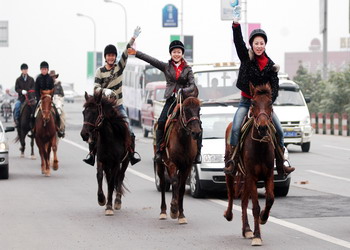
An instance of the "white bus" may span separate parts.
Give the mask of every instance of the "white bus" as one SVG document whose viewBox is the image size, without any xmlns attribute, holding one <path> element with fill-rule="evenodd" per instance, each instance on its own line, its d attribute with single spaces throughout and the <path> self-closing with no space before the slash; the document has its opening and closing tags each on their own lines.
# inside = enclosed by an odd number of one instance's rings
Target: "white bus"
<svg viewBox="0 0 350 250">
<path fill-rule="evenodd" d="M 142 101 L 145 95 L 145 87 L 147 83 L 157 81 L 165 81 L 165 76 L 161 71 L 147 63 L 139 59 L 130 56 L 127 62 L 126 68 L 123 73 L 123 104 L 126 110 L 132 125 L 140 125 L 141 117 L 141 111 Z"/>
</svg>

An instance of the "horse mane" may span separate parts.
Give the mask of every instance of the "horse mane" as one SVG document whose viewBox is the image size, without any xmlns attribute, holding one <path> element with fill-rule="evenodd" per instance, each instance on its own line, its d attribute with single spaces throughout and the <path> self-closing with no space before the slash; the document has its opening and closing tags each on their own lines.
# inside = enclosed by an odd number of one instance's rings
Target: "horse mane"
<svg viewBox="0 0 350 250">
<path fill-rule="evenodd" d="M 257 85 L 255 88 L 255 94 L 258 95 L 266 95 L 270 97 L 270 99 L 272 95 L 272 91 L 269 83 L 266 83 L 262 85 Z"/>
<path fill-rule="evenodd" d="M 200 106 L 200 100 L 198 98 L 194 97 L 190 97 L 186 98 L 183 102 L 183 105 L 186 106 Z"/>
</svg>

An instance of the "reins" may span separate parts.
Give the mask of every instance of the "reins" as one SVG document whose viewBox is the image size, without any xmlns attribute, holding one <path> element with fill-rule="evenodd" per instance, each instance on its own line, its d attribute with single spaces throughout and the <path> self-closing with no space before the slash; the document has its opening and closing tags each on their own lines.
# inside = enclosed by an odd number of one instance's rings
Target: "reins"
<svg viewBox="0 0 350 250">
<path fill-rule="evenodd" d="M 186 131 L 186 132 L 190 133 L 192 131 L 187 127 L 190 122 L 197 120 L 199 121 L 200 120 L 198 116 L 194 116 L 187 120 L 185 115 L 182 103 L 183 102 L 182 97 L 183 99 L 182 94 L 179 93 L 178 95 L 177 102 L 178 103 L 180 104 L 180 117 L 181 117 L 180 121 L 182 126 Z"/>
</svg>

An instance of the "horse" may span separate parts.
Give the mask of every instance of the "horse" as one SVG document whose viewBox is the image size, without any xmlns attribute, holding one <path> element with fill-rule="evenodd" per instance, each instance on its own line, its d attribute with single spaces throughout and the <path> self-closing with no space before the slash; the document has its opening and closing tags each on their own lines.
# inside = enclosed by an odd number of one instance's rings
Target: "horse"
<svg viewBox="0 0 350 250">
<path fill-rule="evenodd" d="M 41 160 L 41 166 L 42 172 L 46 177 L 50 176 L 50 154 L 52 148 L 54 158 L 53 161 L 53 170 L 58 170 L 57 147 L 58 138 L 57 137 L 57 132 L 55 115 L 55 111 L 52 104 L 52 98 L 53 90 L 41 90 L 41 102 L 39 106 L 38 113 L 35 120 L 35 128 L 34 126 L 35 134 L 35 141 L 38 147 Z"/>
<path fill-rule="evenodd" d="M 240 160 L 239 167 L 235 169 L 233 174 L 226 174 L 226 181 L 228 197 L 228 207 L 223 216 L 230 222 L 233 216 L 232 211 L 232 204 L 234 196 L 234 184 L 236 189 L 236 194 L 240 192 L 242 211 L 242 234 L 244 238 L 252 239 L 251 245 L 256 246 L 262 245 L 262 243 L 259 223 L 264 224 L 267 222 L 271 208 L 274 202 L 274 172 L 275 146 L 273 137 L 274 131 L 272 120 L 272 97 L 270 83 L 254 87 L 251 83 L 250 88 L 253 97 L 249 115 L 251 116 L 249 120 L 251 124 L 244 137 L 240 151 Z M 266 196 L 265 207 L 260 213 L 260 208 L 258 200 L 257 182 L 262 179 L 265 183 Z M 225 164 L 229 164 L 230 155 L 232 155 L 231 148 L 229 144 L 229 138 L 232 126 L 230 122 L 226 130 Z M 248 203 L 251 196 L 253 206 L 252 210 L 254 219 L 254 234 L 251 230 L 248 222 L 247 211 Z"/>
<path fill-rule="evenodd" d="M 33 125 L 32 122 L 36 106 L 35 94 L 34 90 L 29 90 L 27 94 L 25 96 L 25 101 L 22 108 L 21 109 L 20 116 L 17 128 L 17 136 L 15 140 L 15 142 L 16 142 L 20 141 L 21 147 L 20 146 L 21 156 L 23 159 L 24 155 L 26 143 L 25 140 L 28 133 L 32 128 Z M 34 135 L 30 136 L 31 154 L 31 159 L 35 159 L 34 150 Z"/>
<path fill-rule="evenodd" d="M 114 203 L 114 210 L 120 210 L 122 202 L 121 197 L 124 193 L 124 188 L 123 181 L 125 176 L 125 172 L 129 163 L 128 150 L 131 145 L 131 138 L 127 123 L 114 105 L 115 103 L 113 98 L 109 98 L 102 96 L 102 91 L 96 91 L 92 97 L 85 92 L 85 101 L 83 113 L 84 120 L 81 132 L 81 136 L 83 140 L 96 145 L 97 166 L 98 198 L 98 204 L 102 206 L 106 205 L 105 215 L 110 216 L 114 214 L 112 203 L 113 194 L 116 190 L 116 197 Z M 105 173 L 108 187 L 107 203 L 102 187 L 103 173 Z"/>
<path fill-rule="evenodd" d="M 172 187 L 172 198 L 171 202 L 170 215 L 172 219 L 178 219 L 178 224 L 187 224 L 187 220 L 184 214 L 183 201 L 185 190 L 185 185 L 197 153 L 197 141 L 202 133 L 199 115 L 200 107 L 200 101 L 195 97 L 188 97 L 181 104 L 181 102 L 175 107 L 174 112 L 180 111 L 178 118 L 172 119 L 167 122 L 172 128 L 168 132 L 168 139 L 165 139 L 165 148 L 162 157 L 162 163 L 157 165 L 157 173 L 160 179 L 161 201 L 161 211 L 159 219 L 164 221 L 167 217 L 166 208 L 165 193 L 167 185 L 165 175 L 165 170 L 167 171 Z"/>
</svg>

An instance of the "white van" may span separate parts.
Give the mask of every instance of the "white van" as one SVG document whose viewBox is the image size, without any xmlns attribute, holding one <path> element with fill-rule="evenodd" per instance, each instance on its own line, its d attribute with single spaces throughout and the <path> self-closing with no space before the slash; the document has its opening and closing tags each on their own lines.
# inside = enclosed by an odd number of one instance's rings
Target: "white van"
<svg viewBox="0 0 350 250">
<path fill-rule="evenodd" d="M 281 123 L 284 133 L 284 141 L 285 145 L 292 144 L 300 145 L 303 152 L 309 152 L 311 142 L 311 138 L 313 131 L 311 124 L 310 114 L 307 105 L 308 102 L 310 102 L 310 98 L 304 98 L 302 93 L 298 84 L 290 80 L 286 77 L 280 76 L 279 86 L 280 84 L 279 94 L 274 104 L 273 110 L 277 115 Z"/>
</svg>

